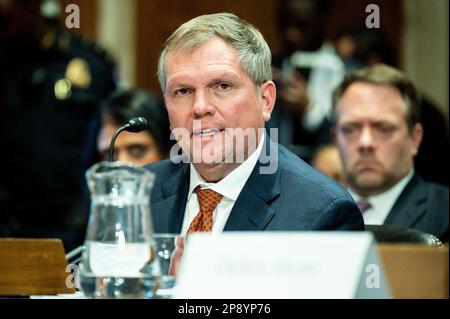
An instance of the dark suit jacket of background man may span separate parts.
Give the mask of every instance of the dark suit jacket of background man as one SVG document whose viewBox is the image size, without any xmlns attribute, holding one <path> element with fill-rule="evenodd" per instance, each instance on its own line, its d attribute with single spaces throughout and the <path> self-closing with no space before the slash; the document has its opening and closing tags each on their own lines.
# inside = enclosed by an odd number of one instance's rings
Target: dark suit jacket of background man
<svg viewBox="0 0 450 319">
<path fill-rule="evenodd" d="M 332 180 L 313 169 L 302 160 L 282 146 L 278 144 L 278 168 L 274 174 L 259 174 L 259 168 L 261 164 L 259 160 L 236 201 L 224 228 L 224 231 L 275 231 L 330 230 L 364 230 L 364 225 L 361 213 L 352 198 L 345 190 Z M 151 209 L 155 233 L 180 233 L 181 231 L 188 193 L 190 176 L 190 165 L 186 163 L 173 164 L 170 159 L 145 166 L 150 170 L 157 173 L 151 196 Z M 266 142 L 262 150 L 262 155 L 272 142 L 266 135 Z"/>
<path fill-rule="evenodd" d="M 449 192 L 448 188 L 438 184 L 426 182 L 418 175 L 414 174 L 412 178 L 398 198 L 385 221 L 386 224 L 417 229 L 433 234 L 438 237 L 444 242 L 448 242 L 449 238 L 449 234 L 448 230 L 449 224 Z"/>
</svg>

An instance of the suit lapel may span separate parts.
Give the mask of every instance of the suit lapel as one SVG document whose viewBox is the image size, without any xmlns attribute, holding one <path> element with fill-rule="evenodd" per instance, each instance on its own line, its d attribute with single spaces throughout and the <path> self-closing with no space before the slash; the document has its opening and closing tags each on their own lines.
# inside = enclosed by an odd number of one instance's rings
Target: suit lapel
<svg viewBox="0 0 450 319">
<path fill-rule="evenodd" d="M 275 213 L 270 206 L 271 201 L 278 197 L 280 193 L 279 176 L 279 170 L 272 174 L 260 174 L 261 162 L 267 162 L 267 156 L 263 161 L 259 160 L 238 197 L 225 226 L 223 231 L 243 231 L 264 230 L 275 215 Z M 156 194 L 151 201 L 152 214 L 154 214 L 154 228 L 159 232 L 180 233 L 183 221 L 189 187 L 190 178 L 190 174 L 189 164 L 179 164 L 174 167 L 173 172 L 166 181 L 160 181 L 161 185 L 161 192 Z M 269 156 L 278 150 L 270 139 L 266 134 L 266 142 L 262 150 L 261 156 L 266 153 L 266 149 L 270 149 Z M 271 161 L 278 161 L 277 156 L 271 156 Z"/>
<path fill-rule="evenodd" d="M 152 214 L 155 214 L 154 223 L 155 223 L 154 228 L 159 232 L 180 233 L 185 209 L 189 184 L 189 164 L 177 164 L 181 167 L 176 167 L 170 177 L 166 181 L 162 181 L 161 192 L 161 197 L 152 202 L 151 209 L 152 207 Z"/>
<path fill-rule="evenodd" d="M 279 175 L 279 170 L 272 174 L 260 174 L 261 161 L 259 159 L 250 176 L 238 197 L 225 226 L 223 231 L 245 231 L 264 230 L 275 215 L 275 213 L 270 206 L 270 202 L 280 195 Z M 273 143 L 266 134 L 266 142 L 262 150 L 262 154 L 265 154 L 267 148 Z M 274 148 L 270 148 L 271 153 Z"/>
<path fill-rule="evenodd" d="M 426 211 L 426 203 L 427 195 L 426 188 L 422 179 L 414 173 L 412 178 L 398 198 L 385 221 L 386 224 L 393 224 L 411 228 L 422 218 Z"/>
</svg>

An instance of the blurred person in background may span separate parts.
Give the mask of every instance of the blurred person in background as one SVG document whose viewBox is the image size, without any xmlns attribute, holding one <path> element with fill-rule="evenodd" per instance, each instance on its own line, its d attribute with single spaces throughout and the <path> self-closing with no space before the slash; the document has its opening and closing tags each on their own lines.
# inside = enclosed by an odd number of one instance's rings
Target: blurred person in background
<svg viewBox="0 0 450 319">
<path fill-rule="evenodd" d="M 322 146 L 318 148 L 311 162 L 312 166 L 321 172 L 335 180 L 345 187 L 347 183 L 346 177 L 343 168 L 342 160 L 341 160 L 338 148 L 335 144 L 330 143 Z"/>
<path fill-rule="evenodd" d="M 424 126 L 423 138 L 418 155 L 414 158 L 415 168 L 420 175 L 426 180 L 449 185 L 449 172 L 448 168 L 449 156 L 449 143 L 448 120 L 439 110 L 438 106 L 433 103 L 428 97 L 421 95 L 421 110 L 419 122 Z M 387 64 L 395 67 L 392 47 L 383 31 L 376 29 L 357 28 L 345 30 L 339 33 L 334 42 L 337 52 L 344 62 L 347 71 L 352 71 L 367 66 L 371 66 L 381 63 Z"/>
<path fill-rule="evenodd" d="M 385 224 L 417 229 L 437 236 L 444 242 L 448 242 L 449 206 L 449 195 L 448 188 L 441 185 L 424 181 L 415 170 L 413 158 L 418 154 L 423 135 L 424 129 L 420 121 L 420 104 L 418 95 L 414 86 L 399 70 L 383 64 L 379 64 L 349 73 L 334 94 L 335 140 L 340 152 L 350 192 L 359 206 L 366 224 Z M 431 162 L 427 165 L 435 165 Z"/>
<path fill-rule="evenodd" d="M 86 154 L 85 145 L 92 139 L 90 127 L 99 110 L 100 101 L 109 95 L 116 87 L 114 61 L 93 42 L 58 26 L 58 10 L 48 11 L 42 10 L 50 1 L 22 0 L 0 0 L 0 122 L 1 148 L 5 151 L 0 160 L 3 170 L 0 181 L 0 236 L 19 237 L 61 238 L 67 251 L 83 243 L 85 216 L 80 209 L 84 171 L 93 163 L 92 154 Z M 51 1 L 53 5 L 58 9 L 58 2 Z"/>
<path fill-rule="evenodd" d="M 114 150 L 115 160 L 134 163 L 138 165 L 143 165 L 148 164 L 168 158 L 171 146 L 169 121 L 167 111 L 162 102 L 157 96 L 152 93 L 141 90 L 128 90 L 114 93 L 104 102 L 101 111 L 101 126 L 97 141 L 97 150 L 102 160 L 108 160 L 109 146 L 114 132 L 134 117 L 144 117 L 147 121 L 148 125 L 146 130 L 136 133 L 124 131 L 119 134 L 114 145 Z"/>
<path fill-rule="evenodd" d="M 279 90 L 275 107 L 267 127 L 273 127 L 278 128 L 279 142 L 284 145 L 307 162 L 310 162 L 317 147 L 330 142 L 330 130 L 331 98 L 333 89 L 339 84 L 343 77 L 345 72 L 344 64 L 336 54 L 332 42 L 327 39 L 326 34 L 332 6 L 332 0 L 288 0 L 279 2 L 278 13 L 278 21 L 282 46 L 282 51 L 273 57 L 274 80 Z"/>
<path fill-rule="evenodd" d="M 338 32 L 338 33 L 334 40 L 334 44 L 336 52 L 343 61 L 347 72 L 362 68 L 366 66 L 373 65 L 380 63 L 396 66 L 394 62 L 394 55 L 393 50 L 385 33 L 379 29 L 355 28 L 348 28 Z"/>
</svg>

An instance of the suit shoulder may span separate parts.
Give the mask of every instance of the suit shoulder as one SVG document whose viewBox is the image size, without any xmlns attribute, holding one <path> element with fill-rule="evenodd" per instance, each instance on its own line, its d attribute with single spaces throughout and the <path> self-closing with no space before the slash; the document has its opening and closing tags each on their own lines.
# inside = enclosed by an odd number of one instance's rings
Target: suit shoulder
<svg viewBox="0 0 450 319">
<path fill-rule="evenodd" d="M 449 201 L 449 190 L 446 186 L 432 182 L 425 182 L 427 187 L 428 195 L 437 200 L 448 203 Z"/>
<path fill-rule="evenodd" d="M 143 167 L 157 174 L 159 179 L 166 179 L 170 176 L 171 176 L 176 172 L 184 165 L 186 165 L 185 162 L 184 157 L 180 156 L 178 156 L 160 161 L 146 165 Z"/>
<path fill-rule="evenodd" d="M 172 169 L 173 169 L 175 164 L 169 159 L 164 160 L 160 161 L 145 165 L 144 168 L 145 168 L 155 173 L 159 173 L 159 174 L 163 173 L 168 172 Z"/>
<path fill-rule="evenodd" d="M 449 188 L 446 186 L 445 185 L 432 182 L 426 182 L 428 188 L 433 191 L 435 192 L 444 194 L 448 197 Z"/>
<path fill-rule="evenodd" d="M 282 178 L 286 182 L 291 183 L 296 185 L 296 192 L 303 192 L 323 198 L 327 197 L 331 201 L 332 201 L 338 198 L 353 200 L 347 191 L 335 181 L 315 169 L 305 162 L 299 157 L 282 146 L 278 146 L 280 147 L 279 155 L 280 153 L 279 167 Z"/>
<path fill-rule="evenodd" d="M 413 196 L 428 196 L 434 198 L 442 200 L 446 198 L 448 203 L 449 194 L 449 190 L 447 186 L 433 182 L 424 180 L 421 176 L 415 173 L 412 178 L 410 182 L 406 186 L 405 190 L 409 190 L 409 193 L 413 194 Z"/>
<path fill-rule="evenodd" d="M 283 216 L 288 216 L 289 224 L 295 225 L 297 219 L 302 220 L 298 224 L 309 224 L 308 229 L 321 230 L 364 230 L 364 225 L 362 216 L 356 204 L 351 196 L 343 187 L 333 180 L 313 168 L 297 156 L 280 145 L 279 154 L 279 174 L 280 194 L 278 208 L 284 212 Z"/>
</svg>

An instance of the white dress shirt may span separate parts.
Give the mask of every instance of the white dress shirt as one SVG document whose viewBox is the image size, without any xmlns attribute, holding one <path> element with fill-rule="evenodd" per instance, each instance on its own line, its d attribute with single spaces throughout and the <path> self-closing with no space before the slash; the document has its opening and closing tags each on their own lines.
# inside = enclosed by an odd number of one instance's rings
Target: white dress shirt
<svg viewBox="0 0 450 319">
<path fill-rule="evenodd" d="M 223 198 L 213 212 L 213 222 L 212 233 L 221 233 L 227 221 L 233 207 L 240 193 L 251 174 L 256 164 L 261 153 L 265 138 L 263 133 L 258 146 L 258 147 L 244 162 L 217 183 L 208 183 L 199 175 L 192 163 L 190 165 L 190 184 L 181 233 L 184 237 L 192 221 L 199 212 L 199 205 L 197 195 L 193 190 L 199 185 L 203 188 L 209 188 L 223 195 Z"/>
<path fill-rule="evenodd" d="M 400 195 L 413 176 L 415 170 L 411 170 L 409 173 L 388 190 L 382 193 L 370 197 L 364 198 L 349 189 L 350 193 L 356 202 L 361 201 L 367 201 L 372 205 L 362 214 L 365 225 L 382 225 L 386 219 L 389 213 Z"/>
</svg>

